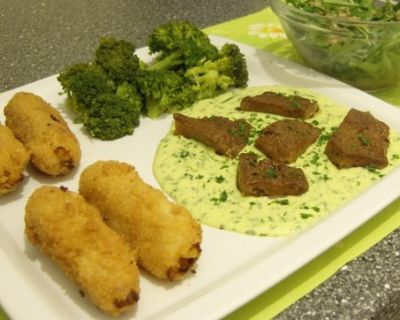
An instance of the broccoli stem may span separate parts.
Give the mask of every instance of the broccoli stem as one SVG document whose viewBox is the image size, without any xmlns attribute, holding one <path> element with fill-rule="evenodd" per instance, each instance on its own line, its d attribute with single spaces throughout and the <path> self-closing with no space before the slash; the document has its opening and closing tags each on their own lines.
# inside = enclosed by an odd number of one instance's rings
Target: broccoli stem
<svg viewBox="0 0 400 320">
<path fill-rule="evenodd" d="M 162 57 L 162 58 L 149 65 L 148 68 L 150 70 L 170 70 L 174 69 L 182 64 L 182 58 L 181 54 L 177 52 L 174 52 L 170 54 L 170 55 Z"/>
</svg>

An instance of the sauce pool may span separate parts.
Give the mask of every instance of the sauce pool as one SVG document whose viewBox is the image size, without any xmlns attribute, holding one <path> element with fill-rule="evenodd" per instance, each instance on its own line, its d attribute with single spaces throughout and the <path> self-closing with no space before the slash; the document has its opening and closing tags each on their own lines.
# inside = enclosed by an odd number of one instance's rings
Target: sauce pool
<svg viewBox="0 0 400 320">
<path fill-rule="evenodd" d="M 262 155 L 253 145 L 261 129 L 273 122 L 284 118 L 283 116 L 237 110 L 243 97 L 257 95 L 265 91 L 275 91 L 287 94 L 298 94 L 318 101 L 320 109 L 312 118 L 307 121 L 324 130 L 319 138 L 292 166 L 303 169 L 309 183 L 309 191 L 302 195 L 277 198 L 242 196 L 236 185 L 236 172 L 239 158 L 231 159 L 218 155 L 210 148 L 196 141 L 174 135 L 174 125 L 160 143 L 153 164 L 153 172 L 162 190 L 178 203 L 184 205 L 200 223 L 217 228 L 256 236 L 286 236 L 303 229 L 352 200 L 357 195 L 389 172 L 400 163 L 400 134 L 391 130 L 388 154 L 389 165 L 383 170 L 373 170 L 365 168 L 337 169 L 329 160 L 324 153 L 326 143 L 334 129 L 338 127 L 349 109 L 323 96 L 302 90 L 276 86 L 254 87 L 227 93 L 213 99 L 202 100 L 181 112 L 188 116 L 198 118 L 212 116 L 221 116 L 233 119 L 246 119 L 253 127 L 249 142 L 242 152 L 253 152 Z"/>
</svg>

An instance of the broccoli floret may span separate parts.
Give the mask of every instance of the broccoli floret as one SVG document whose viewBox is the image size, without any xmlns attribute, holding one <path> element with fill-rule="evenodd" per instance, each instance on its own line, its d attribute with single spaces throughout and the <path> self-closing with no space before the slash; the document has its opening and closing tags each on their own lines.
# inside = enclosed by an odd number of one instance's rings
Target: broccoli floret
<svg viewBox="0 0 400 320">
<path fill-rule="evenodd" d="M 118 86 L 116 91 L 116 95 L 126 100 L 131 104 L 132 108 L 132 109 L 136 111 L 134 112 L 140 114 L 143 108 L 144 102 L 143 96 L 139 93 L 137 87 L 130 83 L 126 82 L 125 82 Z"/>
<path fill-rule="evenodd" d="M 76 121 L 81 122 L 90 134 L 95 137 L 105 140 L 115 139 L 132 133 L 134 129 L 139 123 L 139 119 L 143 103 L 141 95 L 138 93 L 134 85 L 127 82 L 122 83 L 117 87 L 98 64 L 80 63 L 67 68 L 60 73 L 58 79 L 68 97 L 69 104 L 77 115 Z"/>
<path fill-rule="evenodd" d="M 145 113 L 151 118 L 156 118 L 165 112 L 171 112 L 185 108 L 191 105 L 195 100 L 195 93 L 189 83 L 175 72 L 164 70 L 143 70 L 138 73 L 137 80 L 140 91 L 145 98 Z"/>
<path fill-rule="evenodd" d="M 197 99 L 210 98 L 227 91 L 231 87 L 246 87 L 248 80 L 248 72 L 246 62 L 244 56 L 240 51 L 239 47 L 234 44 L 225 44 L 221 49 L 219 53 L 219 58 L 215 60 L 208 60 L 197 66 L 190 68 L 185 72 L 185 76 L 193 83 L 193 88 L 197 93 Z"/>
<path fill-rule="evenodd" d="M 210 41 L 206 34 L 193 24 L 187 21 L 173 21 L 157 27 L 149 36 L 148 44 L 150 53 L 160 53 L 159 57 L 149 66 L 150 69 L 157 70 L 177 70 L 183 68 L 185 69 L 197 65 L 202 60 L 214 59 L 218 57 L 218 50 Z"/>
<path fill-rule="evenodd" d="M 218 62 L 221 70 L 225 70 L 223 72 L 231 78 L 233 79 L 233 86 L 236 87 L 243 88 L 247 86 L 249 76 L 246 61 L 244 56 L 241 52 L 239 47 L 236 44 L 228 43 L 223 45 L 220 51 L 220 55 L 221 57 Z"/>
<path fill-rule="evenodd" d="M 159 53 L 152 63 L 147 64 L 135 55 L 135 48 L 132 43 L 110 37 L 102 37 L 91 63 L 81 63 L 70 66 L 61 72 L 58 79 L 73 109 L 78 115 L 76 121 L 81 122 L 92 136 L 105 140 L 115 139 L 131 133 L 138 124 L 142 111 L 151 118 L 156 118 L 166 112 L 173 112 L 191 106 L 196 100 L 211 97 L 226 91 L 231 87 L 246 87 L 248 76 L 246 62 L 238 47 L 232 44 L 225 44 L 220 51 L 211 43 L 207 35 L 190 22 L 182 21 L 174 21 L 156 28 L 149 38 L 150 53 Z"/>
<path fill-rule="evenodd" d="M 139 123 L 140 109 L 136 103 L 132 104 L 130 100 L 115 94 L 106 93 L 99 96 L 95 99 L 91 107 L 86 114 L 83 121 L 84 126 L 91 136 L 104 140 L 113 140 L 133 133 L 134 129 Z"/>
<path fill-rule="evenodd" d="M 125 81 L 133 82 L 136 76 L 136 72 L 140 64 L 139 58 L 135 55 L 135 46 L 131 43 L 127 41 L 118 39 L 111 37 L 102 37 L 98 47 L 95 52 L 95 62 L 99 64 L 107 73 L 110 78 L 115 82 L 119 84 Z"/>
<path fill-rule="evenodd" d="M 233 84 L 233 80 L 229 76 L 222 74 L 219 68 L 218 62 L 211 61 L 207 61 L 201 65 L 190 68 L 185 74 L 192 84 L 193 89 L 197 94 L 197 99 L 211 98 L 219 94 L 227 91 Z"/>
<path fill-rule="evenodd" d="M 79 115 L 86 112 L 90 107 L 94 99 L 99 95 L 105 93 L 112 93 L 115 89 L 113 82 L 109 79 L 104 71 L 98 65 L 87 63 L 78 63 L 64 69 L 57 78 L 68 97 L 69 103 L 74 111 Z"/>
</svg>

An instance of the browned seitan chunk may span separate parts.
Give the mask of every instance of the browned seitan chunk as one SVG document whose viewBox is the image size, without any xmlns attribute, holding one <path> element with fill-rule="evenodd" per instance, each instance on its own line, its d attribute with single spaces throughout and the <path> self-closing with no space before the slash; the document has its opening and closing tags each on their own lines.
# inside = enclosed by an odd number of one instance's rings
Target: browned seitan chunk
<svg viewBox="0 0 400 320">
<path fill-rule="evenodd" d="M 293 118 L 307 119 L 313 116 L 313 114 L 319 110 L 318 103 L 314 100 L 309 99 L 296 95 L 287 95 L 276 92 L 268 91 L 256 96 L 248 96 L 243 98 L 241 102 L 240 109 L 244 111 L 252 111 L 268 113 L 280 115 Z"/>
<path fill-rule="evenodd" d="M 259 161 L 254 153 L 242 153 L 239 157 L 239 163 L 237 175 L 237 185 L 242 194 L 250 196 L 257 196 L 280 197 L 292 195 L 300 195 L 306 192 L 309 188 L 307 179 L 302 169 L 291 167 L 285 164 L 275 161 L 266 159 Z"/>
<path fill-rule="evenodd" d="M 339 168 L 360 167 L 371 166 L 377 168 L 383 168 L 388 165 L 387 152 L 389 141 L 389 127 L 384 123 L 376 119 L 368 112 L 364 112 L 353 109 L 351 109 L 346 116 L 340 125 L 333 134 L 326 147 L 325 152 L 329 159 Z"/>
<path fill-rule="evenodd" d="M 288 163 L 295 162 L 299 156 L 305 152 L 309 146 L 315 142 L 321 133 L 321 129 L 318 128 L 309 123 L 299 120 L 286 119 L 277 121 L 265 127 L 256 141 L 255 146 L 268 157 L 273 160 Z"/>
<path fill-rule="evenodd" d="M 214 149 L 217 154 L 224 155 L 230 158 L 235 158 L 247 143 L 250 135 L 251 125 L 242 119 L 238 120 L 231 120 L 227 118 L 216 116 L 201 118 L 192 118 L 176 112 L 173 116 L 175 121 L 175 134 L 182 135 L 187 138 L 196 140 Z"/>
</svg>

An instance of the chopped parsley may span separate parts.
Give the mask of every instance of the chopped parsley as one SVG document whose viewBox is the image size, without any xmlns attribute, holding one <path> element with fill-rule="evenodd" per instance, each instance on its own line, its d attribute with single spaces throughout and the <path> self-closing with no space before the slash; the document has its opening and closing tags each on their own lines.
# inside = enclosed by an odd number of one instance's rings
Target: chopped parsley
<svg viewBox="0 0 400 320">
<path fill-rule="evenodd" d="M 358 138 L 358 139 L 363 146 L 367 146 L 369 145 L 369 141 L 368 137 L 367 137 L 363 135 L 359 135 Z"/>
<path fill-rule="evenodd" d="M 301 213 L 300 215 L 302 219 L 307 219 L 311 217 L 313 217 L 313 215 L 308 213 Z"/>
<path fill-rule="evenodd" d="M 272 167 L 268 168 L 266 170 L 266 176 L 269 178 L 276 179 L 278 175 L 276 169 Z"/>
<path fill-rule="evenodd" d="M 218 198 L 215 197 L 211 198 L 211 200 L 215 205 L 219 205 L 217 204 L 224 202 L 228 199 L 228 195 L 226 191 L 225 190 L 221 192 Z"/>
<path fill-rule="evenodd" d="M 190 154 L 190 152 L 186 150 L 181 150 L 179 154 L 180 159 L 181 158 L 185 158 L 189 156 Z"/>
</svg>

